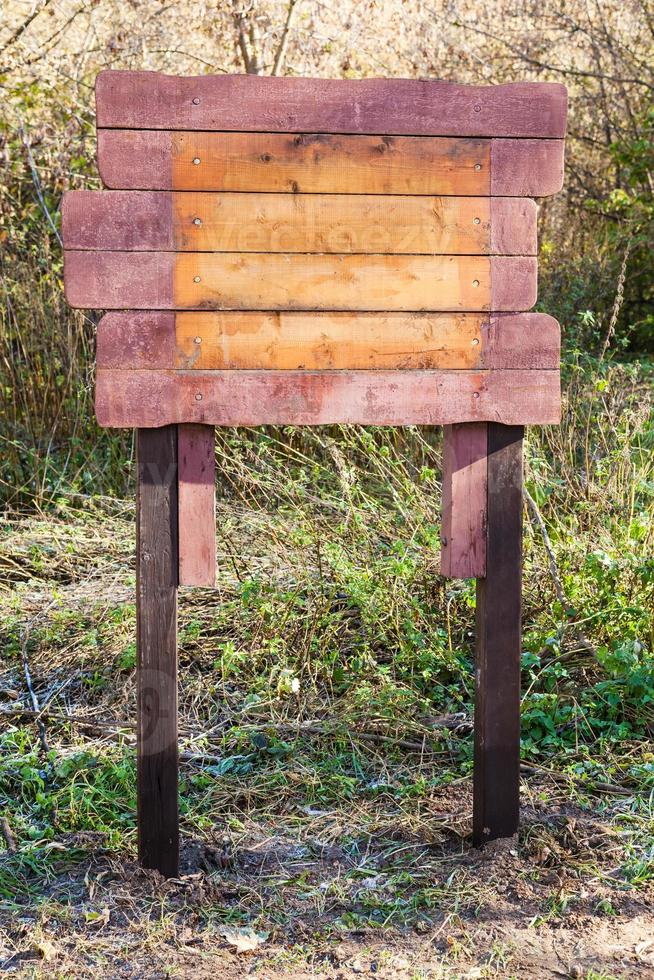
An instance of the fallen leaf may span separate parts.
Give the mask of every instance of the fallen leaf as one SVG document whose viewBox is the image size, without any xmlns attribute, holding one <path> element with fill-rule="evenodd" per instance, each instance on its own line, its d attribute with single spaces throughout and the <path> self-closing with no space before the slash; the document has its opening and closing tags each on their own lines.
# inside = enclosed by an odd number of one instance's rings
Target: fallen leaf
<svg viewBox="0 0 654 980">
<path fill-rule="evenodd" d="M 221 934 L 229 944 L 236 948 L 237 953 L 241 954 L 247 952 L 253 951 L 268 938 L 268 933 L 260 933 L 251 928 L 225 927 L 221 932 Z"/>
</svg>

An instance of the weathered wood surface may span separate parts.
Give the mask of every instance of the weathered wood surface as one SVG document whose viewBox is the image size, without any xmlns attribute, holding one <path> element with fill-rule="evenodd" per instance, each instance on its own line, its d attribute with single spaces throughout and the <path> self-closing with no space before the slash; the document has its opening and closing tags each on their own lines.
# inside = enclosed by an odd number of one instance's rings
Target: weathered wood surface
<svg viewBox="0 0 654 980">
<path fill-rule="evenodd" d="M 107 309 L 197 309 L 427 311 L 525 311 L 535 304 L 537 293 L 537 258 L 499 256 L 333 255 L 325 254 L 110 252 L 66 251 L 64 275 L 66 299 L 72 307 Z"/>
<path fill-rule="evenodd" d="M 521 426 L 504 426 L 490 423 L 488 429 L 486 576 L 477 581 L 476 630 L 476 681 L 473 820 L 473 838 L 476 845 L 517 833 L 519 818 L 520 687 L 522 542 L 522 444 L 523 430 Z"/>
<path fill-rule="evenodd" d="M 191 424 L 178 426 L 178 460 L 179 466 L 178 489 L 179 539 L 179 584 L 185 586 L 214 586 L 216 577 L 215 465 L 215 434 L 213 426 Z"/>
<path fill-rule="evenodd" d="M 442 522 L 441 535 L 441 574 L 449 577 L 466 579 L 484 577 L 486 573 L 487 456 L 487 422 L 448 425 L 444 427 L 443 444 Z"/>
<path fill-rule="evenodd" d="M 99 425 L 111 427 L 153 426 L 192 422 L 223 426 L 271 424 L 308 425 L 342 423 L 379 425 L 450 424 L 457 422 L 494 420 L 509 424 L 546 424 L 560 421 L 560 391 L 558 371 L 329 371 L 307 372 L 281 371 L 155 371 L 98 369 L 96 383 L 96 413 Z"/>
<path fill-rule="evenodd" d="M 257 252 L 535 255 L 537 250 L 536 229 L 537 208 L 533 200 L 516 198 L 432 197 L 427 196 L 247 193 L 171 193 L 152 191 L 81 191 L 67 192 L 62 204 L 62 234 L 67 250 L 113 250 L 215 252 Z"/>
<path fill-rule="evenodd" d="M 96 78 L 97 128 L 127 128 L 266 131 L 471 136 L 564 137 L 568 96 L 564 85 L 555 83 L 514 83 L 492 86 L 474 86 L 434 80 L 380 79 L 342 80 L 224 74 L 180 78 L 152 72 L 126 71 L 102 71 Z"/>
<path fill-rule="evenodd" d="M 178 810 L 177 685 L 177 602 L 178 556 L 177 445 L 177 428 L 170 425 L 156 429 L 142 429 L 137 432 L 137 585 L 137 789 L 139 858 L 144 867 L 156 869 L 166 876 L 177 876 L 179 869 Z"/>
<path fill-rule="evenodd" d="M 98 131 L 98 168 L 105 187 L 120 189 L 188 190 L 193 191 L 376 194 L 542 197 L 562 189 L 564 140 L 494 140 L 469 138 L 335 135 L 310 133 L 168 132 L 143 129 Z"/>
<path fill-rule="evenodd" d="M 560 360 L 560 326 L 553 317 L 540 313 L 499 314 L 461 313 L 396 313 L 194 312 L 115 312 L 104 315 L 97 328 L 96 366 L 107 369 L 278 370 L 481 369 L 558 369 Z"/>
</svg>

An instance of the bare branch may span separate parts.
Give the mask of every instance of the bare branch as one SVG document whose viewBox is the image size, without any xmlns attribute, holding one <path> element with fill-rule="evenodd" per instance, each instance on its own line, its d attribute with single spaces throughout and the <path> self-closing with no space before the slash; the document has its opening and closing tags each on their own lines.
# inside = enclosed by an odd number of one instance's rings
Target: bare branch
<svg viewBox="0 0 654 980">
<path fill-rule="evenodd" d="M 285 61 L 291 27 L 296 16 L 302 0 L 289 0 L 286 21 L 274 59 L 271 73 L 274 77 L 281 73 Z"/>
</svg>

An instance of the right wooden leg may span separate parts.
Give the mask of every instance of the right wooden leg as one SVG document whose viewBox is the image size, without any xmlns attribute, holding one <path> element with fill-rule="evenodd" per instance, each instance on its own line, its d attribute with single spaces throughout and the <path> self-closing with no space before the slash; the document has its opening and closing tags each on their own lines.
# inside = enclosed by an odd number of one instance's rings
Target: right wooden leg
<svg viewBox="0 0 654 980">
<path fill-rule="evenodd" d="M 161 428 L 137 430 L 137 694 L 137 812 L 139 860 L 144 867 L 158 870 L 167 877 L 176 877 L 179 872 L 177 701 L 177 599 L 178 565 L 177 434 L 177 426 L 170 425 Z"/>
<path fill-rule="evenodd" d="M 486 577 L 477 579 L 476 650 L 476 679 L 474 767 L 473 838 L 478 846 L 495 838 L 509 837 L 517 832 L 519 819 L 520 690 L 522 541 L 522 427 L 488 423 L 486 563 Z"/>
</svg>

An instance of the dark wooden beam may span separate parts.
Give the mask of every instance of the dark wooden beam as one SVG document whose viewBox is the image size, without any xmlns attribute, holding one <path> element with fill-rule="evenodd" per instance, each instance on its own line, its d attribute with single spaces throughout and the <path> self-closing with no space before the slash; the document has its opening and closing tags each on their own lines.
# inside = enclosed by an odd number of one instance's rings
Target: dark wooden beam
<svg viewBox="0 0 654 980">
<path fill-rule="evenodd" d="M 158 870 L 167 877 L 177 877 L 179 870 L 178 806 L 177 681 L 178 500 L 177 485 L 177 426 L 170 425 L 161 428 L 137 430 L 137 678 L 138 700 L 137 736 L 137 795 L 139 859 L 144 867 Z"/>
<path fill-rule="evenodd" d="M 512 836 L 518 830 L 519 814 L 521 599 L 522 562 L 522 455 L 523 427 L 488 423 L 486 578 L 477 579 L 476 696 L 475 717 L 473 837 L 477 846 L 493 839 Z"/>
</svg>

